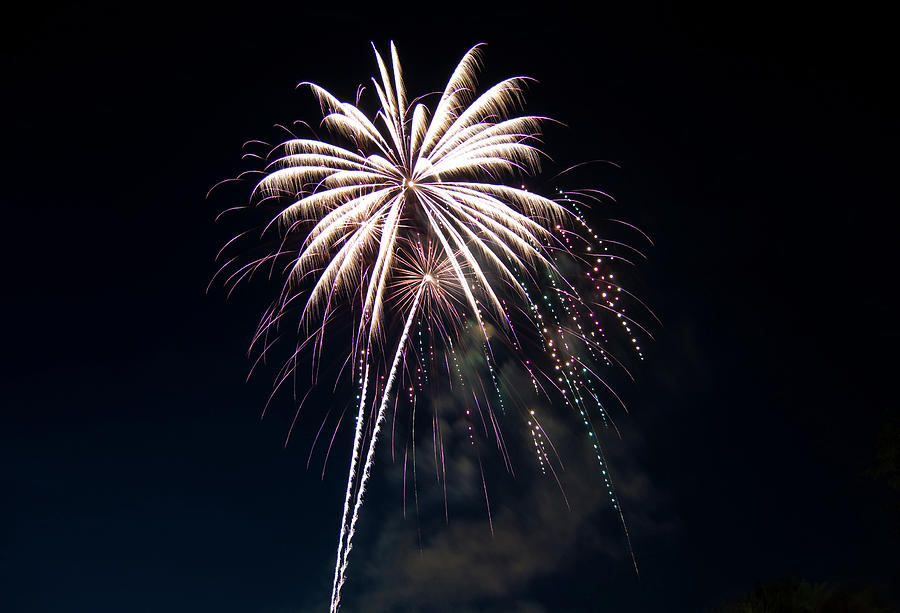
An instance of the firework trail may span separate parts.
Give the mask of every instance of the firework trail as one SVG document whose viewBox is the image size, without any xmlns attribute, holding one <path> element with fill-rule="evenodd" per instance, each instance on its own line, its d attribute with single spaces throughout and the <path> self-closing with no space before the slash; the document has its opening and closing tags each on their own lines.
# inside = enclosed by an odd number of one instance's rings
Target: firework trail
<svg viewBox="0 0 900 613">
<path fill-rule="evenodd" d="M 227 284 L 236 284 L 266 267 L 272 274 L 281 263 L 286 281 L 279 297 L 263 317 L 253 342 L 262 357 L 273 344 L 288 313 L 297 312 L 307 335 L 276 377 L 275 391 L 296 372 L 300 353 L 307 348 L 312 352 L 314 379 L 323 353 L 326 325 L 344 311 L 353 325 L 348 362 L 360 393 L 329 609 L 338 611 L 356 527 L 383 422 L 393 401 L 395 417 L 400 396 L 395 390 L 413 364 L 419 365 L 408 389 L 415 424 L 415 392 L 439 377 L 436 353 L 444 358 L 449 385 L 455 377 L 465 385 L 456 350 L 465 329 L 477 334 L 490 376 L 490 393 L 481 380 L 468 382 L 475 405 L 465 409 L 471 446 L 478 452 L 476 431 L 492 437 L 509 470 L 512 466 L 492 403 L 506 413 L 495 347 L 500 342 L 528 374 L 537 396 L 557 395 L 583 419 L 613 505 L 625 525 L 588 405 L 606 428 L 613 425 L 600 399 L 608 387 L 596 373 L 597 365 L 621 364 L 609 347 L 604 314 L 622 327 L 638 357 L 643 357 L 633 328 L 649 336 L 619 301 L 632 296 L 615 281 L 609 263 L 625 259 L 614 241 L 605 242 L 589 227 L 580 207 L 606 196 L 599 191 L 560 192 L 554 200 L 526 190 L 520 179 L 538 171 L 540 117 L 517 114 L 528 78 L 507 78 L 475 96 L 480 47 L 467 51 L 431 111 L 419 98 L 409 103 L 396 50 L 391 42 L 391 66 L 375 51 L 380 78 L 371 80 L 380 107 L 371 120 L 356 104 L 344 102 L 316 84 L 306 83 L 318 99 L 332 140 L 293 138 L 275 148 L 252 194 L 255 201 L 279 206 L 262 235 L 277 227 L 279 246 L 242 267 L 226 262 Z M 559 460 L 534 408 L 523 412 L 541 472 L 558 480 Z M 434 416 L 436 470 L 443 448 Z M 540 368 L 531 355 L 540 349 L 553 368 Z M 396 346 L 391 341 L 397 319 L 404 321 Z M 410 334 L 418 321 L 416 342 Z"/>
</svg>

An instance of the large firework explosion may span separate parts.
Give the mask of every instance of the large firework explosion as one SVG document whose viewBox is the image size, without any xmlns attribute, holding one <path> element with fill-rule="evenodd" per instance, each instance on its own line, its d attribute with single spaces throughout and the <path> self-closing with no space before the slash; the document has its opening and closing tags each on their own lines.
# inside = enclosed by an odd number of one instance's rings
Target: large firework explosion
<svg viewBox="0 0 900 613">
<path fill-rule="evenodd" d="M 484 447 L 493 446 L 511 471 L 513 466 L 500 424 L 517 417 L 531 439 L 539 472 L 557 478 L 561 462 L 541 422 L 542 405 L 566 405 L 583 422 L 612 505 L 626 526 L 597 433 L 612 424 L 602 400 L 618 397 L 599 375 L 599 368 L 621 364 L 610 338 L 625 339 L 638 359 L 643 359 L 637 332 L 650 336 L 627 312 L 626 303 L 642 304 L 618 283 L 610 263 L 628 259 L 628 246 L 601 238 L 583 216 L 584 207 L 607 196 L 598 190 L 556 191 L 551 198 L 527 190 L 523 181 L 539 172 L 541 117 L 518 115 L 528 78 L 511 77 L 475 95 L 481 50 L 477 46 L 466 53 L 432 108 L 418 98 L 409 102 L 396 49 L 391 43 L 391 69 L 375 50 L 380 79 L 371 79 L 379 107 L 372 119 L 360 107 L 361 89 L 354 104 L 344 102 L 316 84 L 306 83 L 319 100 L 330 139 L 292 138 L 267 151 L 262 177 L 253 188 L 253 205 L 277 210 L 262 232 L 265 254 L 241 266 L 239 255 L 223 266 L 230 287 L 264 269 L 285 280 L 280 295 L 263 317 L 252 344 L 261 359 L 283 332 L 300 324 L 300 340 L 276 378 L 276 391 L 304 364 L 311 364 L 314 382 L 325 350 L 326 333 L 352 323 L 339 379 L 351 378 L 357 389 L 353 442 L 337 552 L 330 609 L 338 610 L 356 527 L 379 436 L 389 413 L 393 439 L 398 414 L 409 407 L 403 473 L 410 458 L 415 467 L 415 408 L 430 407 L 435 468 L 440 480 L 444 465 L 444 436 L 435 406 L 426 400 L 435 388 L 457 385 L 467 391 L 455 410 L 480 468 Z M 498 365 L 516 363 L 544 403 L 522 402 L 504 392 Z M 481 357 L 481 373 L 460 366 L 460 354 L 474 339 Z M 481 476 L 488 516 L 490 509 L 483 469 Z"/>
</svg>

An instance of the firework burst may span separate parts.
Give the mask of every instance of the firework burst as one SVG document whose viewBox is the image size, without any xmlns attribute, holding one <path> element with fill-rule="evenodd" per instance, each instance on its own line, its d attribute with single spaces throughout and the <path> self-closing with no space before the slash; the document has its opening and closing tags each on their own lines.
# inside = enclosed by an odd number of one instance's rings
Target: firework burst
<svg viewBox="0 0 900 613">
<path fill-rule="evenodd" d="M 356 527 L 382 426 L 390 409 L 396 414 L 402 384 L 412 407 L 426 382 L 465 381 L 456 354 L 464 329 L 478 334 L 486 370 L 483 380 L 469 381 L 471 406 L 459 407 L 477 454 L 479 440 L 492 439 L 511 470 L 511 463 L 496 414 L 507 412 L 494 349 L 497 344 L 528 373 L 536 394 L 559 399 L 576 410 L 585 424 L 614 508 L 621 513 L 593 423 L 611 424 L 600 398 L 608 391 L 596 368 L 615 363 L 602 322 L 610 319 L 623 328 L 640 356 L 636 330 L 643 330 L 625 311 L 622 289 L 608 269 L 610 259 L 623 259 L 600 241 L 581 214 L 580 203 L 599 197 L 597 192 L 561 193 L 554 200 L 526 190 L 521 179 L 538 171 L 540 116 L 518 115 L 527 78 L 507 78 L 476 96 L 476 75 L 481 62 L 479 46 L 466 52 L 432 109 L 418 99 L 409 102 L 396 49 L 390 44 L 390 69 L 376 49 L 379 77 L 371 80 L 379 106 L 372 119 L 356 104 L 344 102 L 316 84 L 306 83 L 318 99 L 331 140 L 291 138 L 271 151 L 262 178 L 253 189 L 253 200 L 279 206 L 263 234 L 278 232 L 277 247 L 242 267 L 227 263 L 228 284 L 235 284 L 262 268 L 274 271 L 282 264 L 285 282 L 281 294 L 263 318 L 252 344 L 264 355 L 292 313 L 306 333 L 277 378 L 276 389 L 295 372 L 304 348 L 313 355 L 313 371 L 324 352 L 325 332 L 336 318 L 353 322 L 347 361 L 359 390 L 354 436 L 338 544 L 330 609 L 338 610 Z M 557 476 L 555 451 L 540 422 L 537 407 L 518 407 L 531 437 L 540 471 Z M 435 416 L 435 451 L 442 445 Z"/>
</svg>

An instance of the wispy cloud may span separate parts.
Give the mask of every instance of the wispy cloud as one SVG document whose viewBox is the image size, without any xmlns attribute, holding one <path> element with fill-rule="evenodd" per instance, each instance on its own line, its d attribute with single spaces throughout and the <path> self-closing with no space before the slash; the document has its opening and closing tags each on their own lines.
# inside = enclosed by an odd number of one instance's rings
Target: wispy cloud
<svg viewBox="0 0 900 613">
<path fill-rule="evenodd" d="M 551 581 L 559 575 L 561 582 L 585 558 L 607 557 L 611 565 L 631 567 L 618 519 L 611 509 L 596 464 L 591 462 L 590 448 L 582 432 L 547 416 L 543 422 L 562 454 L 567 468 L 559 475 L 564 494 L 551 476 L 542 477 L 527 455 L 519 459 L 515 478 L 492 467 L 489 485 L 492 509 L 492 523 L 486 513 L 477 462 L 468 455 L 458 454 L 447 459 L 449 521 L 445 523 L 443 489 L 436 485 L 433 467 L 419 485 L 420 521 L 411 508 L 405 521 L 394 505 L 376 528 L 371 517 L 365 530 L 376 530 L 379 536 L 367 546 L 369 556 L 362 555 L 346 601 L 347 611 L 455 611 L 524 611 L 537 613 L 548 610 L 533 597 L 531 587 L 535 581 Z M 628 511 L 627 517 L 637 540 L 678 529 L 676 518 L 659 518 L 644 507 L 660 503 L 663 496 L 630 453 L 640 448 L 640 438 L 631 443 L 615 440 L 610 446 L 618 476 L 618 495 Z M 381 465 L 396 483 L 402 473 L 399 466 Z M 444 422 L 440 425 L 452 438 L 453 424 Z"/>
</svg>

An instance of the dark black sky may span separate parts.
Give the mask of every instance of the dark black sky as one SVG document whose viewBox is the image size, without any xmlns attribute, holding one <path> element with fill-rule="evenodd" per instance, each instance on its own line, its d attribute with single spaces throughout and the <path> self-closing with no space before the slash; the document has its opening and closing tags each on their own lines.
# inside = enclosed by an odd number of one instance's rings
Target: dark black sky
<svg viewBox="0 0 900 613">
<path fill-rule="evenodd" d="M 509 515 L 510 539 L 469 539 L 458 548 L 526 568 L 518 579 L 497 573 L 498 593 L 478 592 L 461 568 L 447 565 L 439 587 L 392 555 L 415 541 L 416 522 L 402 522 L 390 459 L 375 479 L 348 587 L 347 610 L 430 610 L 428 590 L 454 595 L 455 610 L 610 611 L 700 611 L 750 588 L 755 580 L 788 576 L 889 585 L 898 581 L 898 525 L 886 483 L 866 477 L 878 431 L 897 404 L 883 393 L 892 381 L 892 299 L 897 125 L 893 36 L 886 16 L 856 4 L 842 12 L 752 4 L 735 7 L 653 5 L 582 12 L 549 2 L 534 13 L 523 8 L 369 5 L 249 3 L 239 8 L 81 5 L 39 8 L 3 19 L 3 62 L 3 357 L 0 426 L 0 609 L 19 612 L 213 611 L 266 613 L 314 610 L 327 598 L 347 453 L 340 445 L 323 481 L 316 460 L 307 471 L 308 435 L 281 448 L 293 408 L 286 396 L 259 422 L 272 371 L 246 385 L 246 345 L 272 287 L 252 285 L 227 303 L 219 290 L 206 294 L 216 252 L 230 232 L 212 219 L 240 197 L 240 190 L 204 198 L 213 183 L 240 173 L 243 141 L 279 137 L 272 124 L 315 118 L 296 82 L 313 80 L 348 98 L 374 71 L 369 42 L 397 41 L 413 89 L 438 89 L 466 48 L 487 41 L 485 83 L 512 74 L 533 75 L 532 109 L 566 122 L 547 145 L 561 162 L 606 158 L 623 167 L 598 173 L 598 182 L 618 197 L 616 214 L 640 225 L 656 242 L 640 272 L 642 293 L 665 323 L 634 383 L 622 387 L 632 413 L 618 416 L 626 437 L 608 444 L 618 463 L 642 578 L 631 574 L 615 521 L 591 509 L 590 466 L 571 469 L 576 511 L 547 513 L 574 528 L 542 541 L 540 524 Z M 479 519 L 451 519 L 423 554 L 438 554 Z M 516 487 L 499 483 L 497 505 L 517 508 Z M 548 503 L 528 489 L 518 496 L 537 508 Z"/>
</svg>

